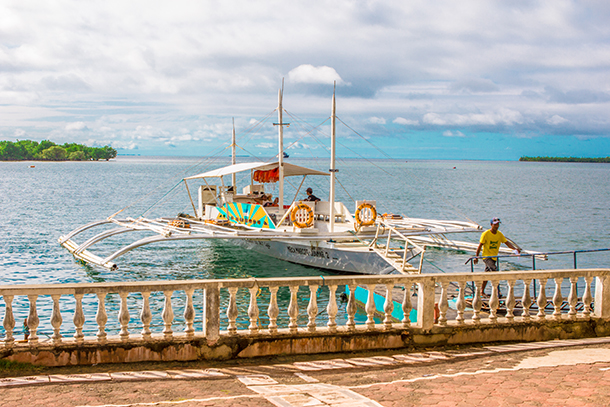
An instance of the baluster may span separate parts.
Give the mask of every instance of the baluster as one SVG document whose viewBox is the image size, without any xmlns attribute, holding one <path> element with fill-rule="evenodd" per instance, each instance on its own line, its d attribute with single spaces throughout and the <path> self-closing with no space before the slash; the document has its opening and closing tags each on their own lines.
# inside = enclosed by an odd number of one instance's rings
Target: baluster
<svg viewBox="0 0 610 407">
<path fill-rule="evenodd" d="M 6 333 L 6 337 L 4 341 L 6 348 L 11 348 L 14 343 L 14 339 L 13 332 L 15 325 L 15 321 L 12 307 L 13 295 L 2 295 L 5 303 L 5 314 L 3 320 L 3 326 Z"/>
<path fill-rule="evenodd" d="M 194 310 L 193 300 L 194 288 L 189 288 L 184 290 L 187 296 L 187 301 L 185 307 L 184 314 L 183 314 L 186 324 L 184 331 L 187 338 L 193 338 L 195 330 L 194 331 L 195 308 Z"/>
<path fill-rule="evenodd" d="M 456 321 L 458 325 L 464 325 L 464 321 L 465 299 L 465 292 L 466 282 L 462 281 L 458 281 L 458 297 L 456 305 L 457 312 Z"/>
<path fill-rule="evenodd" d="M 513 279 L 509 279 L 511 280 L 507 280 L 508 291 L 506 299 L 506 311 L 507 309 L 506 317 L 509 322 L 512 322 L 514 319 L 514 309 L 516 301 L 514 293 L 514 286 L 516 281 Z"/>
<path fill-rule="evenodd" d="M 591 292 L 591 287 L 592 277 L 588 276 L 584 277 L 585 283 L 585 290 L 582 299 L 584 306 L 584 310 L 583 308 L 582 314 L 586 319 L 590 319 L 591 309 L 591 304 L 593 300 Z"/>
<path fill-rule="evenodd" d="M 497 322 L 497 311 L 499 304 L 498 280 L 491 280 L 490 282 L 492 287 L 491 290 L 491 295 L 489 301 L 490 314 L 489 318 L 491 322 Z"/>
<path fill-rule="evenodd" d="M 229 302 L 226 313 L 228 320 L 228 331 L 229 335 L 235 335 L 237 331 L 236 324 L 236 320 L 238 315 L 238 311 L 236 301 L 236 294 L 238 290 L 238 287 L 228 287 L 229 297 Z"/>
<path fill-rule="evenodd" d="M 73 336 L 77 344 L 82 344 L 84 341 L 83 327 L 85 322 L 85 318 L 82 305 L 83 294 L 74 294 L 75 300 L 76 302 L 75 307 L 75 311 L 73 321 L 75 328 L 75 333 Z"/>
<path fill-rule="evenodd" d="M 268 327 L 269 333 L 276 333 L 278 330 L 277 323 L 277 319 L 279 315 L 279 308 L 277 302 L 277 293 L 280 287 L 273 287 L 268 287 L 270 294 L 270 300 L 269 305 L 267 309 L 267 313 L 269 318 L 269 322 Z"/>
<path fill-rule="evenodd" d="M 347 307 L 346 305 L 347 317 L 346 326 L 348 331 L 355 331 L 355 322 L 354 320 L 357 308 L 356 303 L 355 297 L 355 293 L 356 285 L 348 285 L 349 290 L 350 292 Z"/>
<path fill-rule="evenodd" d="M 384 326 L 384 330 L 388 330 L 392 328 L 393 323 L 392 322 L 392 313 L 394 308 L 393 297 L 392 293 L 394 286 L 393 282 L 392 284 L 386 284 L 386 293 L 384 305 L 384 309 L 385 317 L 383 321 Z"/>
<path fill-rule="evenodd" d="M 532 302 L 530 291 L 530 285 L 532 281 L 531 279 L 523 279 L 524 289 L 522 299 L 522 317 L 523 321 L 530 321 L 531 318 L 530 313 L 530 309 Z"/>
<path fill-rule="evenodd" d="M 473 323 L 478 324 L 480 321 L 480 315 L 482 303 L 481 296 L 481 287 L 482 281 L 474 281 L 475 289 L 473 295 L 473 300 L 472 304 L 473 308 L 473 314 L 472 319 Z"/>
<path fill-rule="evenodd" d="M 29 305 L 30 303 L 29 311 L 28 320 L 27 324 L 30 331 L 29 343 L 34 346 L 38 344 L 38 340 L 39 338 L 37 334 L 37 330 L 39 323 L 39 318 L 37 312 L 36 303 L 38 295 L 28 295 Z"/>
<path fill-rule="evenodd" d="M 406 284 L 404 287 L 404 295 L 402 305 L 403 316 L 402 323 L 404 328 L 408 328 L 411 324 L 410 315 L 412 309 L 411 294 L 411 284 Z"/>
<path fill-rule="evenodd" d="M 373 330 L 375 327 L 374 314 L 376 309 L 374 301 L 374 290 L 377 285 L 371 284 L 366 285 L 368 292 L 367 303 L 366 301 L 365 310 L 367 314 L 367 319 L 365 325 L 368 330 Z"/>
<path fill-rule="evenodd" d="M 447 288 L 449 284 L 448 282 L 441 282 L 437 283 L 441 286 L 441 291 L 439 305 L 439 312 L 438 323 L 442 326 L 447 326 L 447 321 L 446 314 L 448 309 Z"/>
<path fill-rule="evenodd" d="M 51 296 L 53 302 L 53 306 L 51 318 L 51 324 L 55 333 L 52 336 L 53 344 L 57 345 L 61 344 L 62 340 L 62 336 L 60 333 L 61 326 L 63 321 L 60 310 L 59 302 L 61 295 L 57 294 Z"/>
<path fill-rule="evenodd" d="M 277 323 L 277 319 L 279 315 L 279 308 L 277 302 L 277 293 L 280 287 L 269 287 L 270 295 L 270 302 L 267 310 L 269 319 L 268 329 L 270 333 L 276 333 L 278 330 Z"/>
<path fill-rule="evenodd" d="M 141 294 L 143 298 L 142 308 L 140 314 L 140 319 L 143 325 L 141 333 L 143 339 L 147 341 L 151 340 L 152 334 L 151 336 L 150 324 L 152 320 L 152 313 L 150 309 L 150 304 L 149 299 L 151 292 L 142 292 Z"/>
<path fill-rule="evenodd" d="M 105 328 L 108 319 L 105 307 L 105 303 L 106 293 L 96 293 L 98 300 L 98 305 L 96 315 L 96 322 L 98 326 L 97 339 L 100 344 L 106 344 L 107 334 Z"/>
<path fill-rule="evenodd" d="M 544 319 L 546 318 L 545 309 L 547 302 L 546 297 L 546 293 L 545 291 L 548 280 L 546 279 L 541 279 L 539 280 L 540 284 L 539 292 L 537 300 L 538 309 L 537 318 L 540 319 Z"/>
<path fill-rule="evenodd" d="M 173 294 L 173 291 L 164 291 L 164 307 L 162 313 L 162 318 L 164 323 L 164 327 L 163 332 L 165 340 L 169 340 L 173 338 L 173 334 L 172 325 L 174 317 L 174 314 L 171 301 L 171 298 Z"/>
<path fill-rule="evenodd" d="M 578 299 L 577 296 L 577 285 L 578 277 L 570 277 L 569 280 L 571 284 L 570 290 L 568 298 L 568 302 L 570 307 L 568 314 L 568 318 L 571 320 L 575 320 L 577 314 L 576 307 Z"/>
<path fill-rule="evenodd" d="M 553 301 L 554 309 L 553 316 L 555 320 L 561 320 L 561 308 L 563 304 L 563 299 L 561 291 L 561 284 L 564 278 L 554 278 L 555 286 L 555 292 L 553 297 Z"/>
<path fill-rule="evenodd" d="M 290 288 L 290 301 L 288 309 L 289 320 L 289 324 L 288 326 L 291 333 L 295 333 L 298 331 L 298 327 L 297 320 L 299 312 L 298 310 L 297 295 L 300 286 L 293 286 L 288 287 Z"/>
<path fill-rule="evenodd" d="M 254 285 L 253 287 L 249 288 L 250 298 L 249 306 L 248 311 L 248 315 L 250 320 L 250 324 L 248 328 L 251 334 L 257 333 L 259 329 L 258 325 L 259 309 L 257 303 L 257 294 L 259 290 L 258 286 Z"/>
<path fill-rule="evenodd" d="M 336 293 L 337 285 L 329 285 L 329 301 L 326 309 L 328 317 L 327 325 L 329 332 L 333 333 L 337 332 L 337 324 L 335 320 L 338 310 L 336 299 Z"/>
<path fill-rule="evenodd" d="M 118 319 L 120 323 L 121 329 L 119 334 L 121 341 L 126 342 L 129 338 L 128 325 L 130 321 L 130 317 L 127 302 L 127 298 L 130 292 L 119 292 L 120 297 L 121 301 Z"/>
<path fill-rule="evenodd" d="M 307 308 L 308 316 L 308 322 L 307 326 L 309 332 L 316 332 L 316 319 L 318 311 L 317 298 L 317 292 L 318 286 L 316 285 L 309 286 L 310 292 L 310 298 L 309 303 Z"/>
</svg>

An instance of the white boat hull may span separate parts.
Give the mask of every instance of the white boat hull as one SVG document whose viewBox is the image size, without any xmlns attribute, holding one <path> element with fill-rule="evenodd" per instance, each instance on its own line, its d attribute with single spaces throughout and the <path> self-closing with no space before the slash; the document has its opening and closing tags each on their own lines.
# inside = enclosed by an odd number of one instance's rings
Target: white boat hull
<svg viewBox="0 0 610 407">
<path fill-rule="evenodd" d="M 303 265 L 335 271 L 341 273 L 368 274 L 387 274 L 397 271 L 375 252 L 362 247 L 350 247 L 322 241 L 289 241 L 232 239 L 230 242 L 245 249 L 250 250 L 282 260 Z"/>
</svg>

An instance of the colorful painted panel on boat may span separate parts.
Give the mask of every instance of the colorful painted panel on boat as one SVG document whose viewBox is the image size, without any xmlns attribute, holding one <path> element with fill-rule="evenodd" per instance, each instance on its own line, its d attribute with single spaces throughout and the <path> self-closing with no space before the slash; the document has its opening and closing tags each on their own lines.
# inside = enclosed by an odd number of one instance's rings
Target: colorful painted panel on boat
<svg viewBox="0 0 610 407">
<path fill-rule="evenodd" d="M 276 229 L 275 225 L 262 206 L 258 204 L 236 203 L 225 204 L 222 208 L 217 208 L 220 213 L 217 219 L 226 219 L 234 223 L 256 228 L 271 229 Z"/>
</svg>

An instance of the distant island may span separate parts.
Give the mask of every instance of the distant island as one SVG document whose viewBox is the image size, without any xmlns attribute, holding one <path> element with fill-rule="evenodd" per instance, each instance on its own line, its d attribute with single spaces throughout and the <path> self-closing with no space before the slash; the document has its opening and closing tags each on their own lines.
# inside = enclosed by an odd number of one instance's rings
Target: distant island
<svg viewBox="0 0 610 407">
<path fill-rule="evenodd" d="M 73 143 L 66 143 L 62 145 L 58 145 L 48 140 L 44 140 L 40 142 L 27 140 L 18 140 L 17 142 L 5 141 L 0 141 L 0 161 L 75 161 L 108 160 L 117 157 L 117 151 L 108 145 L 103 147 L 89 147 L 84 145 Z"/>
<path fill-rule="evenodd" d="M 549 162 L 575 162 L 598 163 L 610 163 L 610 157 L 593 158 L 579 157 L 547 157 L 545 156 L 531 157 L 523 156 L 525 157 L 520 157 L 519 161 L 526 161 Z"/>
</svg>

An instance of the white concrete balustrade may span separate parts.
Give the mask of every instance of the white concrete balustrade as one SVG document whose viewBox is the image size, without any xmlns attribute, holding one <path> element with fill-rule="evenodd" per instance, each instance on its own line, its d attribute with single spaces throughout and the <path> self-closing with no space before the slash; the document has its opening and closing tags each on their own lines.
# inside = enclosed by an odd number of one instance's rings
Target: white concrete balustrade
<svg viewBox="0 0 610 407">
<path fill-rule="evenodd" d="M 13 306 L 15 297 L 26 296 L 29 304 L 28 323 L 30 334 L 27 344 L 17 345 L 35 347 L 42 342 L 37 332 L 41 318 L 48 320 L 53 330 L 52 336 L 46 341 L 53 346 L 91 344 L 104 345 L 110 341 L 128 343 L 160 340 L 169 341 L 205 337 L 210 344 L 225 336 L 306 335 L 323 332 L 329 334 L 359 331 L 383 331 L 413 329 L 429 330 L 438 327 L 484 324 L 508 324 L 551 321 L 587 320 L 594 318 L 610 319 L 610 269 L 582 269 L 578 270 L 562 270 L 386 276 L 337 276 L 315 277 L 136 282 L 75 284 L 0 286 L 0 295 L 5 303 L 2 321 L 5 333 L 2 343 L 5 349 L 17 346 L 14 333 L 16 325 Z M 96 335 L 84 336 L 85 317 L 83 310 L 83 296 L 89 294 L 97 296 Z M 106 298 L 111 292 L 120 296 L 118 319 L 120 327 L 119 335 L 109 335 L 106 327 L 108 320 Z M 162 327 L 150 327 L 153 319 L 149 298 L 156 292 L 163 293 Z M 369 290 L 365 305 L 366 321 L 357 324 L 355 290 L 358 285 Z M 337 298 L 345 285 L 349 292 L 345 309 L 345 324 L 339 325 L 336 320 L 339 308 Z M 36 304 L 40 296 L 49 296 L 53 302 L 51 315 L 39 315 Z M 481 287 L 484 280 L 490 281 L 491 291 L 483 319 Z M 278 304 L 278 289 L 288 286 L 290 293 L 288 306 L 281 310 Z M 373 290 L 382 286 L 386 297 L 382 310 L 375 306 Z M 172 306 L 172 295 L 176 292 L 184 293 L 186 298 L 180 310 Z M 196 312 L 193 298 L 198 289 L 203 291 L 202 315 Z M 308 299 L 306 308 L 299 307 L 299 287 L 308 287 Z M 75 333 L 68 335 L 63 328 L 66 315 L 72 316 Z M 73 297 L 75 309 L 60 309 L 61 297 Z M 239 315 L 247 306 L 240 307 L 238 293 L 248 294 L 247 315 Z M 417 319 L 412 321 L 410 317 L 413 295 L 416 295 Z M 391 297 L 395 287 L 405 288 L 399 302 Z M 136 329 L 128 325 L 133 315 L 139 315 L 140 326 Z M 185 319 L 178 333 L 175 318 L 178 312 Z M 327 290 L 324 297 L 326 303 L 319 303 L 318 290 Z M 392 315 L 395 306 L 400 307 L 402 319 Z M 286 326 L 278 326 L 278 318 L 283 314 L 287 322 Z M 227 306 L 221 306 L 221 294 L 229 296 Z M 201 331 L 195 329 L 195 321 L 203 321 Z M 237 324 L 238 318 L 247 318 L 249 324 Z M 497 293 L 500 281 L 503 287 L 503 298 Z M 266 327 L 261 325 L 261 312 L 265 314 Z M 226 326 L 221 326 L 221 313 L 226 316 Z M 307 323 L 299 323 L 299 316 L 307 316 Z M 497 313 L 502 301 L 502 317 Z M 450 305 L 454 312 L 448 318 Z M 376 324 L 374 317 L 381 315 Z M 320 326 L 320 318 L 326 323 Z M 132 300 L 137 293 L 138 301 Z M 262 304 L 263 297 L 269 300 Z"/>
</svg>

